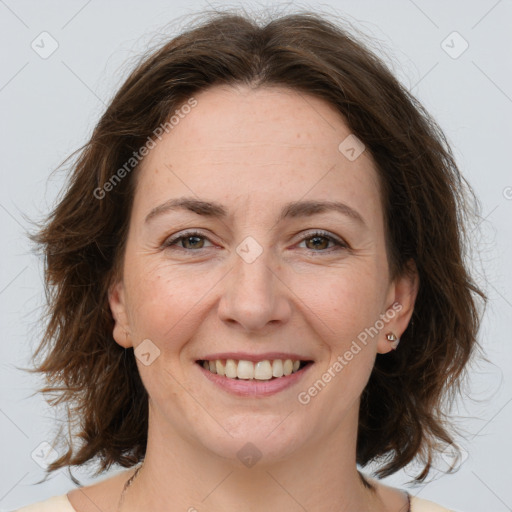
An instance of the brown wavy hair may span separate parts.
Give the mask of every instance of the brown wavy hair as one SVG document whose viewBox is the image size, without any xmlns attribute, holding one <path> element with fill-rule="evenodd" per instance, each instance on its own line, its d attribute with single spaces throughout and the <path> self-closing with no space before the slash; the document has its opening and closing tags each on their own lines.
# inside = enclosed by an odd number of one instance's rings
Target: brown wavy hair
<svg viewBox="0 0 512 512">
<path fill-rule="evenodd" d="M 47 328 L 33 357 L 34 371 L 46 375 L 46 385 L 40 390 L 51 405 L 65 404 L 69 429 L 65 437 L 66 452 L 48 467 L 48 474 L 58 468 L 100 461 L 98 474 L 116 464 L 130 468 L 145 457 L 148 421 L 148 395 L 140 379 L 132 349 L 125 350 L 114 341 L 112 333 L 114 324 L 108 301 L 109 286 L 120 276 L 138 165 L 112 186 L 112 177 L 140 148 L 155 138 L 154 132 L 192 95 L 216 85 L 280 86 L 323 99 L 343 116 L 352 132 L 363 141 L 375 162 L 381 185 L 390 271 L 393 278 L 409 271 L 408 261 L 415 261 L 420 283 L 413 316 L 397 351 L 376 358 L 374 369 L 361 397 L 356 463 L 363 467 L 372 461 L 379 463 L 378 477 L 390 476 L 417 457 L 423 468 L 414 480 L 423 481 L 433 466 L 434 456 L 444 447 L 454 443 L 454 429 L 446 411 L 461 391 L 468 364 L 479 347 L 477 339 L 481 316 L 480 303 L 485 307 L 486 295 L 474 284 L 465 262 L 469 220 L 476 218 L 479 204 L 473 191 L 459 171 L 443 132 L 410 92 L 393 76 L 386 64 L 337 20 L 309 11 L 283 15 L 261 24 L 245 13 L 225 11 L 200 15 L 199 21 L 143 56 L 110 102 L 87 143 L 77 151 L 66 187 L 56 206 L 30 237 L 44 257 Z"/>
</svg>

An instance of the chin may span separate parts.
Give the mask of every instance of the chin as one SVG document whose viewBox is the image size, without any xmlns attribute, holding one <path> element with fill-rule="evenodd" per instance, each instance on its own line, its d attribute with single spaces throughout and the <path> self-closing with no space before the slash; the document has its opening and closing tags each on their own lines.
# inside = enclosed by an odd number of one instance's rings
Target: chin
<svg viewBox="0 0 512 512">
<path fill-rule="evenodd" d="M 260 414 L 250 413 L 246 415 L 237 415 L 224 422 L 223 425 L 227 432 L 223 431 L 219 436 L 212 436 L 212 432 L 219 432 L 219 427 L 212 429 L 205 425 L 206 429 L 201 432 L 197 432 L 199 441 L 207 450 L 224 459 L 230 459 L 236 466 L 244 465 L 249 468 L 256 464 L 260 467 L 272 465 L 287 459 L 295 453 L 306 447 L 309 436 L 304 426 L 297 422 L 297 417 L 293 419 L 294 413 L 287 418 L 288 412 L 282 415 L 274 414 Z"/>
</svg>

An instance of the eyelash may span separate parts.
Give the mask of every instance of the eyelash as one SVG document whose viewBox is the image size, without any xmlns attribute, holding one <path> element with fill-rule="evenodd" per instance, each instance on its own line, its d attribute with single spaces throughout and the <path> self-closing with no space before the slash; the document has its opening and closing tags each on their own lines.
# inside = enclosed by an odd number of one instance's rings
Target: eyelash
<svg viewBox="0 0 512 512">
<path fill-rule="evenodd" d="M 300 243 L 307 240 L 317 237 L 325 238 L 334 243 L 336 247 L 332 247 L 324 250 L 318 250 L 308 249 L 309 252 L 314 253 L 329 253 L 334 250 L 349 249 L 348 244 L 324 231 L 318 230 L 317 231 L 309 232 L 301 238 Z M 173 248 L 179 241 L 193 236 L 205 239 L 211 241 L 204 235 L 197 231 L 186 231 L 178 236 L 170 237 L 172 238 L 165 240 L 162 246 L 167 249 L 176 250 Z M 205 248 L 195 249 L 187 249 L 180 247 L 178 250 L 189 252 L 196 252 Z"/>
</svg>

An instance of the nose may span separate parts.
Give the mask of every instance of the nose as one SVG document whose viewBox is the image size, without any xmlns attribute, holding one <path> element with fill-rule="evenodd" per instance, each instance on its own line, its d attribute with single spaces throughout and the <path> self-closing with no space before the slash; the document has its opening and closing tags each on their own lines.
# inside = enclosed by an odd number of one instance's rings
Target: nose
<svg viewBox="0 0 512 512">
<path fill-rule="evenodd" d="M 265 251 L 254 261 L 249 263 L 235 253 L 234 258 L 234 267 L 223 280 L 223 291 L 218 308 L 218 314 L 222 321 L 246 331 L 254 332 L 266 330 L 267 326 L 284 324 L 289 320 L 292 310 L 290 297 L 291 292 L 279 273 L 279 265 L 273 264 L 271 256 Z"/>
</svg>

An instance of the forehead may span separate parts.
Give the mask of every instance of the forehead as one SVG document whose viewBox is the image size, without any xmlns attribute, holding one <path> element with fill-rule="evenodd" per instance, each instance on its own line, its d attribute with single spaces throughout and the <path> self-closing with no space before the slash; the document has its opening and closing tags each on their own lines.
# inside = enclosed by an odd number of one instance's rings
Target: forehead
<svg viewBox="0 0 512 512">
<path fill-rule="evenodd" d="M 362 211 L 364 217 L 380 217 L 379 185 L 373 162 L 369 153 L 365 151 L 356 159 L 349 159 L 339 148 L 353 137 L 342 116 L 323 100 L 291 89 L 274 87 L 257 88 L 216 86 L 194 95 L 195 102 L 191 108 L 177 108 L 172 119 L 173 128 L 163 135 L 143 161 L 137 186 L 135 206 L 146 210 L 157 203 L 182 195 L 192 195 L 233 204 L 233 208 L 256 204 L 265 209 L 284 202 L 308 199 L 344 200 Z"/>
</svg>

